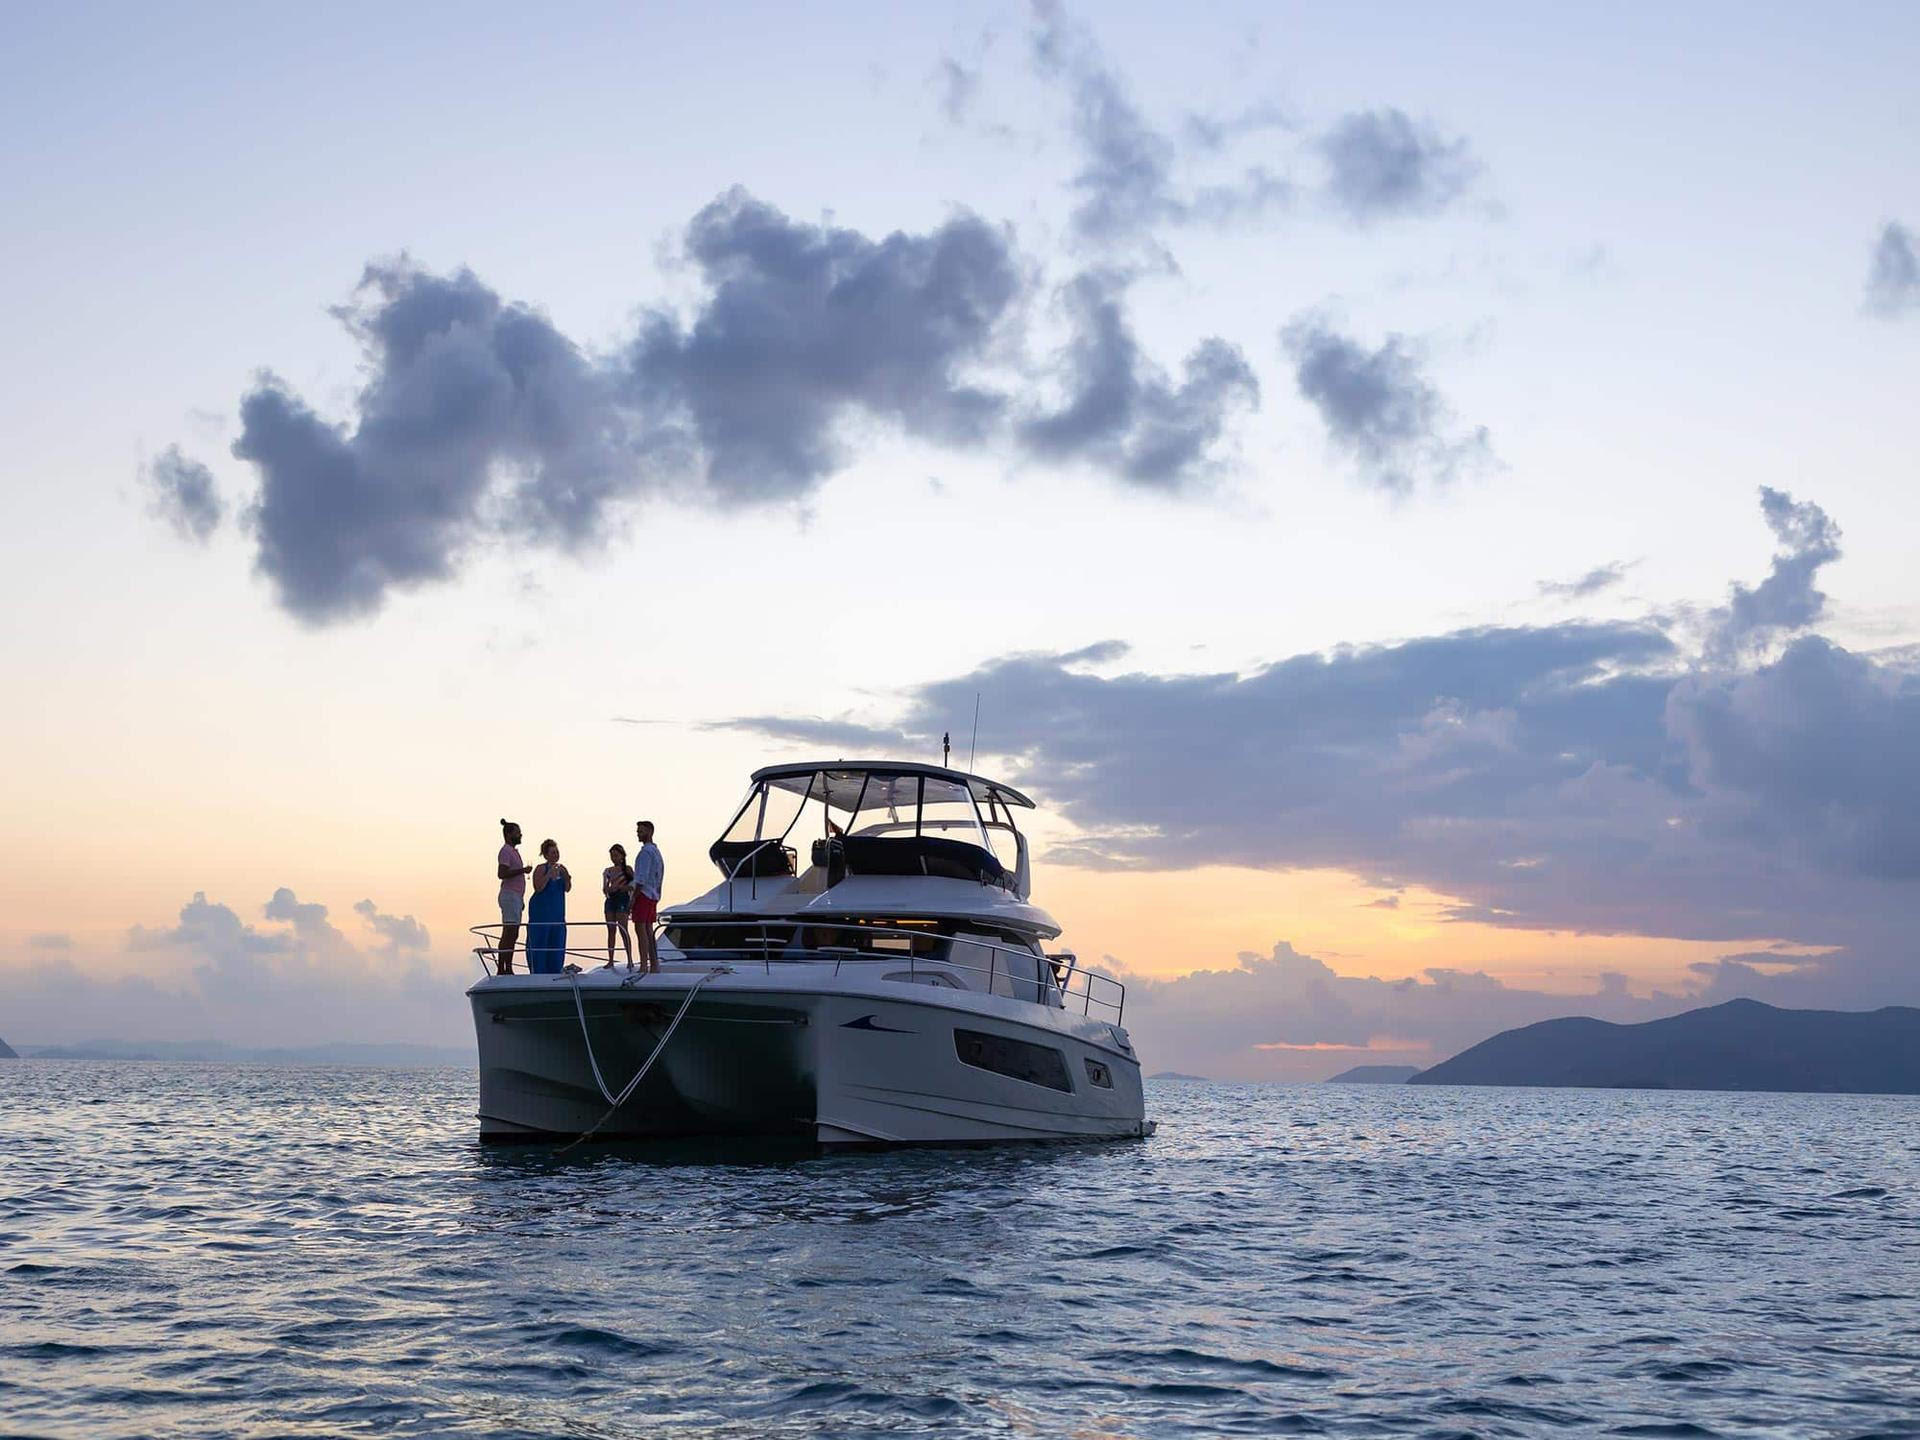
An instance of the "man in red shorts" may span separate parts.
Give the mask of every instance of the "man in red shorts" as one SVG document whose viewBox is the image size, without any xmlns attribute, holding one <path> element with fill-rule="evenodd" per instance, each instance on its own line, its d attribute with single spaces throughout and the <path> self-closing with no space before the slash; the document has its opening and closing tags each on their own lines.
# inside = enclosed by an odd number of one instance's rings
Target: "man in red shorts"
<svg viewBox="0 0 1920 1440">
<path fill-rule="evenodd" d="M 644 973 L 655 974 L 660 972 L 654 926 L 664 881 L 664 859 L 653 838 L 655 828 L 652 821 L 642 820 L 636 823 L 637 851 L 633 860 L 634 879 L 631 918 L 640 955 L 640 967 Z"/>
</svg>

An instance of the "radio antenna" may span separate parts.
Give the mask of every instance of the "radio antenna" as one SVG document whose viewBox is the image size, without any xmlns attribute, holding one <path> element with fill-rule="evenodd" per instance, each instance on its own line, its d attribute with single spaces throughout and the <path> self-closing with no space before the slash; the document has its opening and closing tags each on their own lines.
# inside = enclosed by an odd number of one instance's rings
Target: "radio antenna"
<svg viewBox="0 0 1920 1440">
<path fill-rule="evenodd" d="M 975 752 L 977 745 L 978 722 L 980 709 L 980 692 L 976 690 L 976 702 L 974 711 L 972 735 L 970 739 L 969 762 L 969 772 L 973 772 L 975 761 Z"/>
<path fill-rule="evenodd" d="M 950 748 L 950 732 L 943 732 L 942 741 L 943 756 L 942 761 L 943 768 L 949 767 Z"/>
</svg>

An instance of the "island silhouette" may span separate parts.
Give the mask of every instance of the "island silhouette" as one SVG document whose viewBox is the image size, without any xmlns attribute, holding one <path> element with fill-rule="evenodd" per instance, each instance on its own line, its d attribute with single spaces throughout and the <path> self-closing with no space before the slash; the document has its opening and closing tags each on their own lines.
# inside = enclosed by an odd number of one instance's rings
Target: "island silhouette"
<svg viewBox="0 0 1920 1440">
<path fill-rule="evenodd" d="M 1502 1032 L 1410 1078 L 1419 1085 L 1476 1085 L 1920 1094 L 1920 1009 L 1896 1005 L 1865 1012 L 1783 1009 L 1747 998 L 1638 1024 L 1617 1024 L 1584 1017 L 1556 1019 Z"/>
<path fill-rule="evenodd" d="M 1324 1083 L 1335 1084 L 1401 1084 L 1407 1082 L 1420 1071 L 1420 1067 L 1407 1065 L 1364 1064 L 1352 1067 L 1328 1078 Z"/>
</svg>

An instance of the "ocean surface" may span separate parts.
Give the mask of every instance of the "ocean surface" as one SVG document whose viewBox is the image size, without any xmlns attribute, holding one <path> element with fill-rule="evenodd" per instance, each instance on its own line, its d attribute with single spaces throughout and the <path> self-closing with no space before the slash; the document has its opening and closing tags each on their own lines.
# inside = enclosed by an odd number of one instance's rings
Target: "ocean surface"
<svg viewBox="0 0 1920 1440">
<path fill-rule="evenodd" d="M 1362 1435 L 1920 1436 L 1920 1101 L 1909 1098 L 1151 1083 L 1156 1138 L 1112 1145 L 816 1156 L 729 1148 L 482 1149 L 474 1140 L 472 1072 L 29 1061 L 0 1064 L 0 1434 L 62 1437 L 265 1436 Z"/>
</svg>

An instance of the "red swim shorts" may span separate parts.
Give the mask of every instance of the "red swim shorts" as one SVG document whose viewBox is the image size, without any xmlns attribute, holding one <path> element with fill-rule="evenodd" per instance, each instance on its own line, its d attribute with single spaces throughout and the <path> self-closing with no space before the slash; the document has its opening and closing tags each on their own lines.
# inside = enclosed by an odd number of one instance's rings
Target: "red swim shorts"
<svg viewBox="0 0 1920 1440">
<path fill-rule="evenodd" d="M 636 892 L 632 905 L 631 918 L 635 924 L 651 924 L 657 919 L 657 901 Z"/>
</svg>

